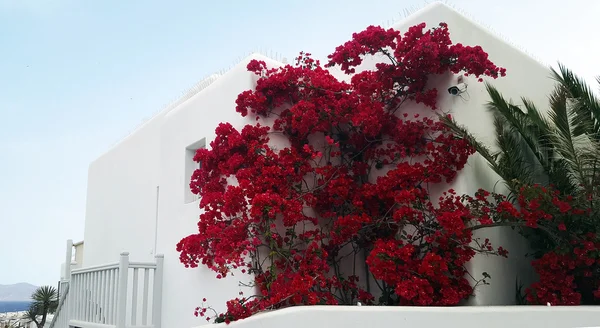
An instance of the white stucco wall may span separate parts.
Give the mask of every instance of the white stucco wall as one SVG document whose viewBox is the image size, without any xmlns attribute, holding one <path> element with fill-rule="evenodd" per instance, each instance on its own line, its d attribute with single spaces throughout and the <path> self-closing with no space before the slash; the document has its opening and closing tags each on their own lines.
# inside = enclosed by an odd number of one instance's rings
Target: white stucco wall
<svg viewBox="0 0 600 328">
<path fill-rule="evenodd" d="M 163 296 L 163 320 L 173 324 L 181 322 L 177 327 L 188 327 L 201 320 L 192 316 L 193 309 L 201 303 L 204 296 L 213 304 L 224 305 L 226 301 L 237 296 L 240 290 L 238 286 L 239 277 L 223 280 L 215 280 L 215 273 L 205 268 L 187 269 L 179 262 L 178 254 L 175 250 L 175 245 L 184 237 L 197 231 L 197 219 L 199 214 L 198 201 L 186 203 L 186 195 L 191 174 L 186 168 L 186 154 L 191 155 L 186 148 L 203 143 L 207 145 L 214 139 L 214 131 L 219 122 L 229 122 L 238 129 L 252 121 L 235 113 L 235 100 L 238 94 L 253 87 L 256 81 L 255 75 L 246 71 L 246 66 L 251 58 L 258 58 L 266 61 L 269 66 L 280 64 L 258 55 L 244 60 L 201 92 L 168 114 L 162 127 L 162 134 L 160 147 L 161 157 L 158 251 L 165 254 L 165 262 Z"/>
<path fill-rule="evenodd" d="M 480 45 L 489 55 L 490 60 L 499 66 L 507 69 L 507 76 L 496 80 L 488 79 L 507 99 L 513 99 L 516 103 L 524 95 L 534 102 L 543 111 L 548 103 L 548 96 L 554 87 L 554 82 L 550 77 L 549 69 L 480 26 L 444 4 L 434 3 L 422 9 L 393 27 L 403 32 L 411 26 L 424 22 L 431 28 L 442 22 L 448 23 L 452 43 L 462 43 L 466 45 Z M 516 278 L 527 284 L 534 279 L 529 260 L 525 259 L 526 245 L 524 239 L 509 228 L 500 227 L 476 231 L 478 235 L 490 238 L 493 244 L 502 246 L 509 250 L 509 259 L 478 255 L 471 263 L 470 271 L 476 277 L 481 277 L 482 271 L 491 274 L 491 285 L 479 286 L 475 296 L 468 303 L 472 305 L 495 305 L 514 304 Z M 489 97 L 483 83 L 478 83 L 474 77 L 467 78 L 468 86 L 466 100 L 451 95 L 446 91 L 448 87 L 457 84 L 457 76 L 440 77 L 436 84 L 439 94 L 438 104 L 441 110 L 450 112 L 458 122 L 464 125 L 476 136 L 490 146 L 494 145 L 495 135 L 492 118 L 485 107 Z M 451 186 L 459 193 L 473 194 L 480 188 L 488 190 L 502 191 L 503 185 L 481 157 L 477 154 L 470 158 L 468 165 L 461 171 L 457 179 Z M 368 67 L 373 67 L 374 61 L 363 63 Z"/>
<path fill-rule="evenodd" d="M 84 245 L 84 241 L 79 241 L 81 242 L 74 243 L 71 249 L 71 254 L 70 269 L 71 271 L 77 269 L 81 268 L 83 265 Z M 63 262 L 61 265 L 60 277 L 61 281 L 66 279 L 65 273 L 66 264 Z M 66 250 L 68 256 L 69 249 Z"/>
<path fill-rule="evenodd" d="M 155 239 L 156 189 L 158 182 L 160 163 L 160 129 L 165 114 L 163 113 L 153 118 L 90 165 L 88 175 L 88 184 L 84 238 L 86 245 L 85 249 L 84 266 L 89 266 L 117 262 L 119 254 L 124 251 L 130 252 L 132 261 L 153 261 Z"/>
<path fill-rule="evenodd" d="M 76 269 L 81 268 L 83 264 L 84 248 L 84 242 L 82 241 L 73 245 L 75 246 L 73 247 L 75 251 L 74 255 L 75 265 L 72 269 Z"/>
<path fill-rule="evenodd" d="M 180 264 L 175 246 L 180 239 L 195 231 L 199 210 L 197 201 L 191 201 L 187 192 L 190 172 L 189 163 L 190 149 L 209 143 L 214 137 L 214 129 L 219 122 L 229 122 L 239 128 L 248 122 L 235 112 L 235 99 L 239 93 L 254 86 L 255 77 L 246 71 L 245 66 L 251 58 L 263 58 L 270 66 L 280 64 L 256 55 L 243 61 L 203 90 L 172 110 L 161 113 L 90 165 L 89 173 L 85 233 L 85 249 L 84 266 L 116 262 L 121 251 L 128 251 L 132 261 L 151 261 L 157 252 L 165 255 L 163 298 L 163 327 L 191 327 L 205 323 L 202 319 L 193 317 L 193 310 L 205 296 L 221 312 L 225 301 L 236 296 L 239 290 L 237 277 L 229 280 L 217 280 L 214 273 L 204 268 L 186 269 Z M 408 27 L 424 21 L 431 27 L 443 21 L 449 24 L 452 41 L 471 45 L 481 45 L 497 65 L 507 68 L 507 77 L 493 81 L 504 95 L 516 99 L 525 94 L 541 107 L 547 102 L 546 96 L 553 87 L 546 68 L 444 5 L 434 4 L 423 9 L 394 27 L 404 32 Z M 519 254 L 515 250 L 523 241 L 506 229 L 497 228 L 484 232 L 512 252 L 509 259 L 477 257 L 471 265 L 476 275 L 485 270 L 492 275 L 492 285 L 480 288 L 470 304 L 511 304 L 514 299 L 515 272 L 524 272 L 520 278 L 526 281 L 532 278 L 526 273 L 527 261 L 518 260 Z M 440 90 L 440 107 L 444 110 L 452 110 L 456 118 L 482 139 L 490 141 L 493 135 L 491 121 L 484 107 L 487 97 L 484 86 L 470 78 L 467 101 L 449 95 L 444 91 L 455 82 L 451 76 L 438 78 L 435 84 Z M 453 186 L 459 192 L 473 193 L 479 187 L 492 189 L 497 180 L 482 160 L 474 156 Z M 415 322 L 422 313 L 404 309 L 401 315 L 388 309 L 375 309 L 386 320 Z M 330 315 L 318 310 L 303 326 L 314 324 Z M 441 312 L 421 320 L 445 322 Z M 287 310 L 290 316 L 306 315 L 305 310 Z M 373 67 L 375 60 L 367 60 L 361 68 Z M 297 46 L 310 51 L 309 44 Z M 345 317 L 350 323 L 356 314 Z M 488 318 L 502 318 L 498 313 Z M 348 315 L 335 312 L 335 316 Z"/>
<path fill-rule="evenodd" d="M 203 322 L 193 316 L 193 309 L 200 304 L 203 297 L 209 298 L 213 304 L 222 304 L 239 294 L 238 277 L 228 280 L 216 280 L 215 273 L 205 268 L 186 269 L 179 261 L 175 246 L 184 237 L 197 231 L 198 200 L 191 201 L 188 189 L 191 172 L 190 165 L 193 149 L 210 143 L 214 138 L 214 131 L 219 122 L 229 122 L 239 128 L 253 121 L 243 118 L 235 112 L 235 100 L 240 92 L 254 87 L 257 76 L 246 71 L 246 66 L 252 58 L 265 60 L 270 67 L 281 64 L 260 55 L 253 55 L 241 62 L 200 92 L 175 108 L 156 116 L 112 149 L 90 165 L 88 187 L 85 235 L 85 266 L 116 262 L 120 252 L 129 251 L 131 261 L 152 261 L 155 253 L 165 255 L 163 298 L 163 327 L 190 327 Z"/>
</svg>

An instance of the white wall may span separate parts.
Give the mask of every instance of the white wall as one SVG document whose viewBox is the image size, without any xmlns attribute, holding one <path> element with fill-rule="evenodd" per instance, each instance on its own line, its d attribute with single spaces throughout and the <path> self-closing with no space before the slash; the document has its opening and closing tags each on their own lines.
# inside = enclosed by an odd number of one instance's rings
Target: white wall
<svg viewBox="0 0 600 328">
<path fill-rule="evenodd" d="M 71 257 L 70 262 L 69 260 L 70 266 L 70 271 L 81 268 L 83 265 L 84 246 L 84 242 L 82 241 L 72 245 L 70 250 L 67 247 L 66 253 L 67 257 L 70 251 Z M 60 277 L 61 281 L 66 279 L 65 273 L 66 264 L 62 262 L 61 266 L 61 270 Z"/>
<path fill-rule="evenodd" d="M 193 310 L 205 296 L 221 312 L 226 300 L 237 296 L 239 276 L 229 280 L 217 280 L 214 273 L 204 268 L 186 269 L 179 261 L 175 246 L 181 238 L 197 231 L 198 203 L 189 201 L 186 195 L 190 171 L 186 169 L 186 148 L 213 141 L 215 127 L 220 122 L 229 122 L 239 128 L 248 122 L 235 111 L 235 99 L 240 92 L 252 88 L 255 82 L 254 75 L 246 71 L 245 66 L 251 58 L 263 58 L 270 66 L 280 64 L 256 55 L 245 60 L 200 92 L 172 110 L 161 113 L 90 165 L 89 173 L 85 237 L 85 251 L 84 266 L 116 262 L 121 251 L 129 251 L 132 261 L 152 261 L 155 253 L 165 253 L 163 316 L 163 327 L 189 327 L 205 323 L 202 319 L 193 317 Z M 546 96 L 553 86 L 546 68 L 487 32 L 444 5 L 434 4 L 416 13 L 395 27 L 405 32 L 407 27 L 425 21 L 430 28 L 443 21 L 449 24 L 452 40 L 469 45 L 481 45 L 495 63 L 506 68 L 508 76 L 493 82 L 505 95 L 516 100 L 522 95 L 527 95 L 542 108 L 546 101 Z M 531 274 L 527 273 L 528 261 L 518 260 L 518 247 L 524 242 L 500 227 L 482 233 L 493 236 L 492 240 L 508 248 L 512 256 L 508 259 L 477 257 L 472 264 L 472 270 L 477 274 L 485 270 L 492 275 L 492 285 L 479 289 L 471 304 L 511 304 L 514 299 L 515 272 L 523 271 L 523 280 L 531 280 Z M 440 90 L 440 105 L 443 110 L 453 110 L 454 116 L 478 136 L 491 142 L 493 135 L 491 120 L 484 107 L 487 97 L 484 86 L 470 78 L 468 92 L 471 98 L 467 101 L 447 95 L 444 91 L 455 82 L 450 75 L 437 79 L 435 83 Z M 480 158 L 474 157 L 453 186 L 459 192 L 473 193 L 479 187 L 492 189 L 497 180 Z M 387 309 L 371 309 L 389 319 L 413 322 L 423 313 L 408 309 L 397 312 Z M 324 321 L 333 313 L 340 318 L 341 310 L 349 323 L 359 319 L 346 308 L 324 314 L 323 309 L 309 315 Z M 434 323 L 442 318 L 440 313 L 418 319 Z M 305 310 L 287 310 L 290 316 L 306 315 Z M 157 186 L 159 185 L 158 222 L 156 216 Z M 367 60 L 362 68 L 372 67 L 375 60 Z M 301 321 L 305 324 L 315 324 L 322 321 Z M 501 318 L 495 311 L 489 318 Z M 310 50 L 310 44 L 298 48 Z M 295 321 L 288 318 L 286 323 Z"/>
<path fill-rule="evenodd" d="M 507 99 L 513 99 L 516 103 L 524 95 L 535 103 L 543 111 L 548 103 L 548 96 L 553 89 L 554 83 L 550 78 L 550 71 L 544 66 L 449 7 L 439 3 L 434 3 L 409 16 L 406 20 L 393 26 L 403 33 L 411 26 L 425 22 L 429 28 L 437 26 L 441 22 L 448 23 L 452 43 L 462 43 L 466 45 L 480 45 L 489 55 L 490 60 L 499 66 L 507 69 L 507 76 L 496 80 L 488 79 Z M 489 238 L 493 244 L 502 246 L 509 250 L 509 259 L 479 255 L 470 263 L 470 272 L 476 277 L 482 277 L 482 271 L 491 274 L 490 285 L 478 287 L 474 297 L 467 302 L 472 305 L 497 305 L 514 304 L 516 278 L 527 284 L 535 278 L 530 266 L 530 260 L 524 257 L 527 249 L 525 240 L 509 228 L 499 227 L 488 229 L 477 230 L 477 235 Z M 438 105 L 442 111 L 451 113 L 459 123 L 463 124 L 479 139 L 492 146 L 496 143 L 492 117 L 484 106 L 490 100 L 484 85 L 472 77 L 467 77 L 468 93 L 464 98 L 449 95 L 447 89 L 451 86 L 457 84 L 457 77 L 450 74 L 435 78 L 430 85 L 437 87 L 439 96 Z M 503 185 L 479 155 L 474 155 L 452 184 L 444 189 L 453 188 L 459 193 L 473 194 L 480 188 L 488 190 L 503 191 Z M 378 59 L 364 60 L 361 69 L 372 69 Z"/>
<path fill-rule="evenodd" d="M 108 263 L 118 262 L 120 253 L 124 251 L 130 252 L 132 261 L 153 261 L 155 240 L 156 190 L 158 182 L 160 163 L 160 128 L 165 114 L 161 113 L 95 161 L 89 166 L 85 230 L 84 234 L 85 250 L 84 267 Z"/>
<path fill-rule="evenodd" d="M 600 308 L 583 306 L 579 307 L 547 307 L 543 306 L 529 307 L 454 307 L 448 308 L 436 307 L 387 307 L 312 306 L 308 307 L 295 307 L 257 315 L 228 325 L 220 324 L 214 327 L 251 328 L 303 328 L 307 327 L 316 328 L 342 327 L 348 328 L 385 327 L 399 327 L 482 328 L 533 327 L 555 328 L 600 327 Z"/>
<path fill-rule="evenodd" d="M 224 305 L 226 301 L 237 296 L 239 292 L 238 281 L 246 275 L 226 280 L 216 280 L 215 273 L 203 267 L 195 269 L 186 269 L 179 261 L 175 246 L 182 238 L 197 231 L 198 216 L 200 212 L 197 201 L 185 204 L 191 173 L 185 169 L 186 147 L 205 141 L 207 146 L 214 138 L 214 131 L 219 122 L 229 122 L 238 129 L 252 121 L 235 112 L 235 101 L 238 94 L 253 87 L 256 81 L 255 75 L 246 71 L 246 66 L 252 58 L 264 60 L 270 65 L 279 64 L 259 55 L 254 55 L 244 60 L 201 92 L 170 112 L 165 118 L 160 145 L 161 157 L 158 252 L 165 254 L 165 262 L 163 296 L 163 319 L 166 326 L 189 327 L 202 321 L 192 315 L 194 308 L 200 304 L 203 297 L 209 299 L 211 304 Z"/>
<path fill-rule="evenodd" d="M 229 122 L 239 128 L 252 121 L 242 118 L 235 110 L 235 100 L 240 92 L 254 87 L 257 76 L 246 71 L 246 65 L 253 58 L 264 60 L 271 66 L 281 64 L 259 55 L 253 55 L 244 60 L 203 90 L 178 106 L 155 117 L 107 153 L 91 164 L 89 173 L 85 236 L 85 266 L 116 262 L 120 252 L 128 251 L 132 261 L 153 261 L 153 254 L 165 254 L 163 297 L 163 324 L 168 327 L 189 327 L 204 322 L 193 316 L 194 308 L 200 304 L 203 297 L 210 299 L 212 304 L 222 304 L 239 294 L 238 282 L 241 277 L 236 277 L 230 280 L 216 280 L 215 273 L 203 267 L 195 269 L 186 269 L 179 261 L 175 246 L 182 238 L 197 231 L 197 223 L 200 212 L 197 200 L 190 202 L 187 193 L 192 170 L 186 167 L 192 153 L 191 148 L 209 144 L 214 138 L 214 130 L 219 122 Z M 157 185 L 158 189 L 158 222 L 156 216 Z M 159 227 L 154 251 L 156 222 Z"/>
<path fill-rule="evenodd" d="M 81 268 L 83 264 L 84 248 L 84 243 L 83 241 L 74 245 L 75 252 L 74 256 L 75 262 L 75 266 L 72 267 L 72 269 L 76 269 Z"/>
</svg>

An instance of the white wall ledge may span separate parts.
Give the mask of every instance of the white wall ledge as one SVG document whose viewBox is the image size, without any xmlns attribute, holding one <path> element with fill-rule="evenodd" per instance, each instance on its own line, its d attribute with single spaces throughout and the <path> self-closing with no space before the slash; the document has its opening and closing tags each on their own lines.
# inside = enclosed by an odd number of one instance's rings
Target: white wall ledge
<svg viewBox="0 0 600 328">
<path fill-rule="evenodd" d="M 600 307 L 588 306 L 478 306 L 443 307 L 344 306 L 297 306 L 256 315 L 246 319 L 227 324 L 212 325 L 216 327 L 251 328 L 274 328 L 278 327 L 295 328 L 329 328 L 333 327 L 356 328 L 381 327 L 403 327 L 410 328 L 414 327 L 473 328 L 505 328 L 512 327 L 575 328 L 600 326 Z"/>
</svg>

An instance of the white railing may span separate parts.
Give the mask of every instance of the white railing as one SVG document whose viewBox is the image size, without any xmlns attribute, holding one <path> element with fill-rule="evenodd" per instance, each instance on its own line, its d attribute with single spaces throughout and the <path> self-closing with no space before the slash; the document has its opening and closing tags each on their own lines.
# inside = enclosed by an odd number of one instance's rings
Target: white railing
<svg viewBox="0 0 600 328">
<path fill-rule="evenodd" d="M 118 263 L 77 269 L 66 273 L 68 281 L 66 287 L 61 283 L 62 288 L 60 305 L 51 324 L 50 328 L 67 328 L 71 327 L 92 328 L 160 328 L 161 324 L 163 255 L 156 255 L 154 263 L 129 262 L 129 253 L 122 253 Z"/>
</svg>

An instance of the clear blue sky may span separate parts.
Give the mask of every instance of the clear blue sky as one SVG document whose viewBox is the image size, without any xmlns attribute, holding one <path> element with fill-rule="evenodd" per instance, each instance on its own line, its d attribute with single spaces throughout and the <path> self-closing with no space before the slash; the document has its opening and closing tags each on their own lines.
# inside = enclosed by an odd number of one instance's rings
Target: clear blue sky
<svg viewBox="0 0 600 328">
<path fill-rule="evenodd" d="M 303 49 L 322 57 L 331 52 L 335 46 L 347 40 L 354 31 L 400 18 L 404 9 L 423 7 L 424 1 L 394 0 L 315 0 L 293 1 L 269 0 L 239 1 L 77 0 L 0 0 L 0 285 L 26 281 L 35 284 L 56 284 L 67 238 L 77 241 L 83 238 L 87 170 L 89 163 L 151 115 L 203 77 L 235 63 L 236 59 L 260 48 L 282 53 L 291 58 Z M 600 73 L 600 51 L 595 30 L 600 1 L 558 1 L 512 0 L 498 1 L 456 0 L 451 3 L 548 63 L 562 61 L 589 79 Z"/>
</svg>

